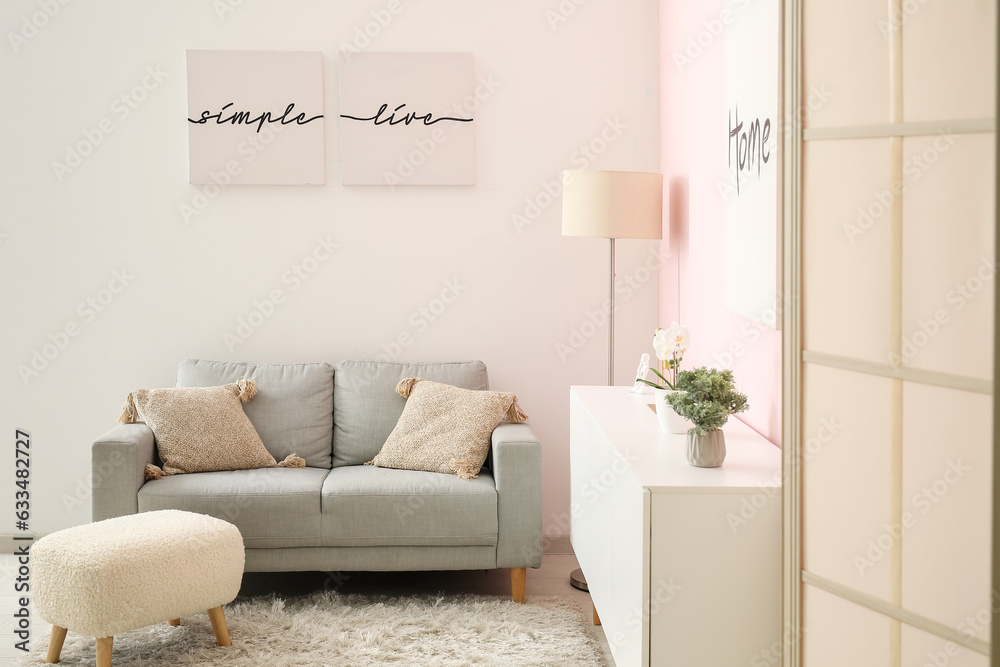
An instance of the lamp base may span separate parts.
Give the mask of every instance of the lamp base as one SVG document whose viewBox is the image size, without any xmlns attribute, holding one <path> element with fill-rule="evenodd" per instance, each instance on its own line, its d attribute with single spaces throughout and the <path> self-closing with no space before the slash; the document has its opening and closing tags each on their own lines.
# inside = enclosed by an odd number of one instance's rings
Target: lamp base
<svg viewBox="0 0 1000 667">
<path fill-rule="evenodd" d="M 578 568 L 571 573 L 570 578 L 570 582 L 572 586 L 580 590 L 589 592 L 588 584 L 584 575 L 582 569 Z"/>
</svg>

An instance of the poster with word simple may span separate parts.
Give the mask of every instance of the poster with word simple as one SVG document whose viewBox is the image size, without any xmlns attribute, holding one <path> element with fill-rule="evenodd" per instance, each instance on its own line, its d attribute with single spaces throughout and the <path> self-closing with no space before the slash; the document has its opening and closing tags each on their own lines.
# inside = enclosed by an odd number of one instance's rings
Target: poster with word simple
<svg viewBox="0 0 1000 667">
<path fill-rule="evenodd" d="M 214 184 L 219 187 L 236 184 L 325 184 L 325 145 L 322 53 L 314 52 L 187 50 L 188 105 L 186 122 L 189 140 L 189 179 L 192 184 Z"/>
<path fill-rule="evenodd" d="M 343 185 L 386 185 L 392 188 L 403 185 L 471 185 L 475 183 L 475 115 L 480 103 L 474 94 L 473 59 L 471 53 L 358 53 L 341 51 L 340 56 L 340 118 Z"/>
<path fill-rule="evenodd" d="M 725 110 L 720 125 L 720 135 L 724 127 L 727 139 L 725 181 L 718 189 L 725 202 L 724 258 L 725 305 L 728 310 L 772 328 L 780 328 L 780 316 L 777 303 L 779 286 L 778 251 L 779 236 L 778 201 L 778 137 L 781 125 L 779 115 L 779 0 L 725 0 L 725 11 L 730 19 L 725 32 Z"/>
</svg>

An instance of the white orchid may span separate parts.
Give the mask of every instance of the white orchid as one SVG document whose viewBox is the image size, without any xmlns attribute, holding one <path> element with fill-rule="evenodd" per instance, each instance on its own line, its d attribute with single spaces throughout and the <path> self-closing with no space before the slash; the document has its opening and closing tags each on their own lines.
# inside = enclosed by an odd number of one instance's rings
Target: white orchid
<svg viewBox="0 0 1000 667">
<path fill-rule="evenodd" d="M 672 354 L 672 345 L 668 331 L 662 328 L 656 328 L 653 340 L 653 347 L 658 359 L 664 361 L 671 358 Z"/>
<path fill-rule="evenodd" d="M 660 361 L 660 369 L 651 369 L 664 383 L 666 387 L 650 382 L 642 381 L 651 386 L 662 389 L 674 388 L 680 363 L 689 345 L 689 330 L 674 321 L 668 329 L 658 328 L 654 331 L 653 346 L 656 356 Z"/>
<path fill-rule="evenodd" d="M 687 328 L 680 325 L 675 321 L 667 331 L 666 336 L 670 341 L 672 347 L 672 351 L 677 353 L 682 354 L 686 351 L 688 346 L 689 332 Z"/>
</svg>

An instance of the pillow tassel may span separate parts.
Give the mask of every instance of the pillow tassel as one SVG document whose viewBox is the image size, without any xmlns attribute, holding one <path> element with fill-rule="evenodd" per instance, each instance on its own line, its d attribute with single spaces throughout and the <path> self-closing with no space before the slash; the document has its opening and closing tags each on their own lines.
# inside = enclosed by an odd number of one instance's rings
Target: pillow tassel
<svg viewBox="0 0 1000 667">
<path fill-rule="evenodd" d="M 528 417 L 521 409 L 516 396 L 514 396 L 512 403 L 507 412 L 506 418 L 509 422 L 520 423 L 525 421 Z"/>
<path fill-rule="evenodd" d="M 474 469 L 474 466 L 466 460 L 457 460 L 453 458 L 449 462 L 450 467 L 451 467 L 459 478 L 471 480 L 478 478 L 478 469 Z"/>
<path fill-rule="evenodd" d="M 294 453 L 292 453 L 277 465 L 280 467 L 287 468 L 305 468 L 305 460 Z"/>
<path fill-rule="evenodd" d="M 121 413 L 117 420 L 119 423 L 126 424 L 136 423 L 138 419 L 138 415 L 132 394 L 130 392 L 126 400 L 123 404 Z"/>
<path fill-rule="evenodd" d="M 363 465 L 368 466 L 374 466 L 376 465 L 374 459 L 364 463 Z"/>
<path fill-rule="evenodd" d="M 147 481 L 160 479 L 162 476 L 167 475 L 162 469 L 150 463 L 146 463 L 144 471 L 144 479 Z"/>
<path fill-rule="evenodd" d="M 247 378 L 243 378 L 238 381 L 237 385 L 239 392 L 238 396 L 243 403 L 247 403 L 256 396 L 257 391 L 255 381 Z"/>
<path fill-rule="evenodd" d="M 396 386 L 396 392 L 404 398 L 408 398 L 412 391 L 414 384 L 420 379 L 413 377 L 402 379 Z"/>
</svg>

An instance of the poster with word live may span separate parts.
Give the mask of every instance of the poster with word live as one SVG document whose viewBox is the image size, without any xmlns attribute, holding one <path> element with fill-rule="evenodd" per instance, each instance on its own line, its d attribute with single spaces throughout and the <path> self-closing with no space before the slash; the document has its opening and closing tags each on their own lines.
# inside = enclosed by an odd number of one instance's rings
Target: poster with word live
<svg viewBox="0 0 1000 667">
<path fill-rule="evenodd" d="M 386 185 L 392 188 L 403 185 L 471 185 L 475 183 L 475 121 L 483 96 L 474 81 L 472 53 L 386 53 L 341 51 L 340 56 L 340 123 L 342 162 L 342 182 L 346 185 Z"/>
</svg>

